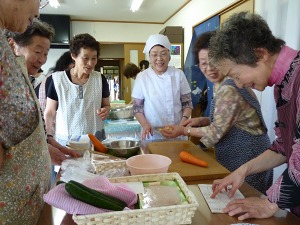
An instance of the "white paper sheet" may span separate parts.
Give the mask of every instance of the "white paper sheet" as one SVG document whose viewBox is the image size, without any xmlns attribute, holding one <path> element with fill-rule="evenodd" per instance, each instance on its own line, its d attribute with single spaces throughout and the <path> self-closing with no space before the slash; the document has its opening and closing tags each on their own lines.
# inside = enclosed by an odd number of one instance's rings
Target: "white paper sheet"
<svg viewBox="0 0 300 225">
<path fill-rule="evenodd" d="M 199 187 L 201 192 L 207 203 L 212 213 L 223 213 L 223 210 L 226 206 L 231 200 L 236 199 L 245 198 L 239 190 L 236 191 L 234 196 L 231 198 L 230 199 L 225 191 L 222 191 L 224 192 L 218 194 L 214 199 L 210 197 L 212 193 L 212 185 L 210 184 L 198 184 Z"/>
</svg>

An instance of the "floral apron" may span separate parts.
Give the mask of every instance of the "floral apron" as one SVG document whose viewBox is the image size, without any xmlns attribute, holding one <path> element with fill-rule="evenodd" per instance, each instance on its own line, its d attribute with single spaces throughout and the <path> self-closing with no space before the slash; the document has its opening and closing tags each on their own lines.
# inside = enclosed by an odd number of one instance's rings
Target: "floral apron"
<svg viewBox="0 0 300 225">
<path fill-rule="evenodd" d="M 39 124 L 32 134 L 21 142 L 5 151 L 6 155 L 4 159 L 3 167 L 0 176 L 0 225 L 8 224 L 12 225 L 13 224 L 32 225 L 37 223 L 44 204 L 43 195 L 50 189 L 51 173 L 51 160 L 48 150 L 43 122 L 40 111 L 38 111 L 39 117 Z M 39 105 L 33 89 L 29 82 L 28 76 L 24 75 L 25 79 L 30 86 L 31 92 L 35 99 L 39 109 Z"/>
</svg>

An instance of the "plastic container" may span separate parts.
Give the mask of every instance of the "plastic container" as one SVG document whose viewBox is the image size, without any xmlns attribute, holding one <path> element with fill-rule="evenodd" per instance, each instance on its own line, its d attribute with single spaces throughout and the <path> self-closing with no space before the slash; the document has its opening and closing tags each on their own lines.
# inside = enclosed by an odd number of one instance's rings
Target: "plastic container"
<svg viewBox="0 0 300 225">
<path fill-rule="evenodd" d="M 126 164 L 131 174 L 131 175 L 152 174 L 163 173 L 167 173 L 169 167 L 171 163 L 171 159 L 165 156 L 156 154 L 143 154 L 141 155 L 132 156 L 126 160 Z"/>
</svg>

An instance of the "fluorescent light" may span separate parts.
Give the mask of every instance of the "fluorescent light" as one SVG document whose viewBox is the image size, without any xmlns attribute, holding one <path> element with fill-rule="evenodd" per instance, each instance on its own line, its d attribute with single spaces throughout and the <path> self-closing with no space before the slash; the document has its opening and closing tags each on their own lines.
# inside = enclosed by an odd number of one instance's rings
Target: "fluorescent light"
<svg viewBox="0 0 300 225">
<path fill-rule="evenodd" d="M 144 0 L 133 0 L 130 10 L 133 12 L 137 11 L 141 5 L 143 1 Z"/>
<path fill-rule="evenodd" d="M 59 2 L 57 1 L 59 0 L 49 0 L 49 2 L 50 6 L 56 8 L 60 6 Z"/>
</svg>

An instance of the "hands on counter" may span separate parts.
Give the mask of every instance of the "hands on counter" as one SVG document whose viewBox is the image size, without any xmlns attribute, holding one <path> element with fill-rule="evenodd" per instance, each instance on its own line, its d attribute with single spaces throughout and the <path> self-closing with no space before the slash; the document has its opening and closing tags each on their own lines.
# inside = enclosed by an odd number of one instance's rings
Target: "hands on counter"
<svg viewBox="0 0 300 225">
<path fill-rule="evenodd" d="M 250 218 L 268 218 L 274 215 L 280 208 L 276 204 L 271 202 L 266 198 L 251 197 L 249 198 L 239 199 L 233 200 L 224 208 L 223 212 L 231 216 L 238 216 L 238 220 L 244 220 Z M 236 170 L 226 177 L 222 179 L 215 180 L 212 185 L 213 193 L 210 198 L 216 198 L 217 194 L 225 190 L 230 198 L 232 198 L 236 191 L 236 190 L 240 188 L 244 182 L 246 175 L 246 167 L 241 167 Z"/>
<path fill-rule="evenodd" d="M 214 180 L 212 187 L 213 191 L 213 193 L 211 196 L 211 198 L 215 198 L 217 194 L 221 192 L 225 189 L 225 190 L 228 194 L 228 195 L 231 199 L 234 195 L 237 189 L 241 187 L 244 182 L 246 175 L 245 176 L 246 172 L 243 168 L 240 167 L 240 168 L 236 170 L 227 176 L 225 178 L 221 179 Z"/>
<path fill-rule="evenodd" d="M 240 220 L 244 220 L 250 218 L 268 218 L 274 215 L 279 209 L 279 208 L 276 204 L 271 202 L 266 198 L 251 197 L 249 198 L 239 199 L 233 200 L 228 204 L 224 210 L 224 213 L 228 213 L 231 216 L 239 215 L 238 218 Z"/>
</svg>

